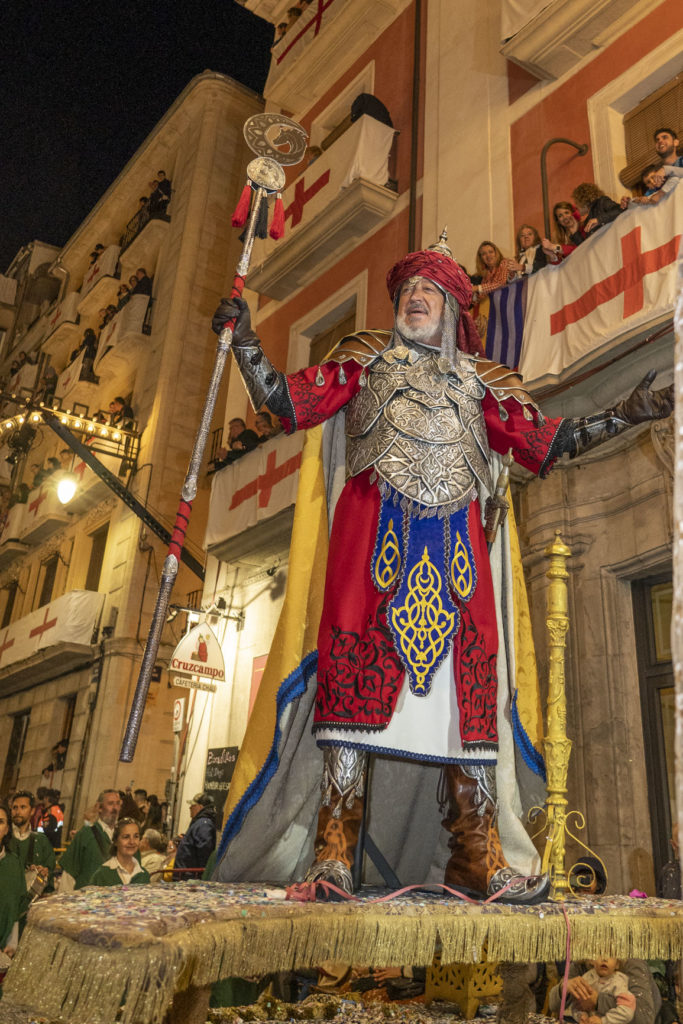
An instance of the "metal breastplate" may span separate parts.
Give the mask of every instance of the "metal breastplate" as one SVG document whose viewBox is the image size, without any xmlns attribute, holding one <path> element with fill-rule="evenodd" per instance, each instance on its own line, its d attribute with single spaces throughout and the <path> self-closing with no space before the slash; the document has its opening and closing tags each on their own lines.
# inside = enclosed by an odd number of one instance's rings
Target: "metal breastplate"
<svg viewBox="0 0 683 1024">
<path fill-rule="evenodd" d="M 462 358 L 456 368 L 436 354 L 419 355 L 414 350 L 401 346 L 386 350 L 365 372 L 367 376 L 365 384 L 348 404 L 346 420 L 347 446 L 347 474 L 353 476 L 372 466 L 381 479 L 408 498 L 430 509 L 461 508 L 475 496 L 477 479 L 490 493 L 493 489 L 489 466 L 490 453 L 481 404 L 486 388 L 478 379 L 468 359 Z"/>
</svg>

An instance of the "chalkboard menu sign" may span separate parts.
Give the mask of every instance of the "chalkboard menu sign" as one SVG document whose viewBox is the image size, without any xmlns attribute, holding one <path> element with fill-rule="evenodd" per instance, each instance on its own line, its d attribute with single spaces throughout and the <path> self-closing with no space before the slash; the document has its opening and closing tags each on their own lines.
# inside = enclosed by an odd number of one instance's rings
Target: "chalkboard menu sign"
<svg viewBox="0 0 683 1024">
<path fill-rule="evenodd" d="M 207 754 L 207 759 L 205 772 L 204 791 L 213 797 L 217 811 L 217 822 L 220 823 L 224 806 L 228 793 L 239 749 L 236 745 L 231 747 L 209 748 Z"/>
</svg>

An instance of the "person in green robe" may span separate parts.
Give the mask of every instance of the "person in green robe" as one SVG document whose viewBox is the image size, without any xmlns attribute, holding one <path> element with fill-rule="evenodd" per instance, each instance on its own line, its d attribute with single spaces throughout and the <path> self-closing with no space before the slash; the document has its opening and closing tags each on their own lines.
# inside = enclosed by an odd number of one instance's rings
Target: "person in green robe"
<svg viewBox="0 0 683 1024">
<path fill-rule="evenodd" d="M 30 903 L 44 892 L 48 893 L 54 891 L 54 873 L 56 861 L 53 846 L 43 832 L 31 830 L 31 819 L 35 804 L 35 798 L 29 790 L 20 790 L 14 794 L 11 800 L 11 830 L 8 841 L 8 849 L 18 857 L 23 871 L 26 885 L 26 897 L 21 909 L 20 935 L 26 924 L 26 914 Z"/>
<path fill-rule="evenodd" d="M 114 829 L 110 851 L 111 855 L 94 873 L 89 881 L 89 885 L 105 886 L 149 883 L 150 877 L 137 858 L 140 842 L 140 826 L 133 818 L 122 818 L 117 823 Z"/>
<path fill-rule="evenodd" d="M 17 855 L 11 852 L 8 847 L 10 834 L 10 810 L 6 802 L 0 800 L 0 949 L 10 956 L 14 954 L 19 939 L 18 924 L 22 908 L 26 899 L 26 888 L 23 869 Z"/>
<path fill-rule="evenodd" d="M 59 885 L 59 892 L 66 892 L 81 888 L 89 883 L 93 874 L 109 857 L 114 828 L 121 810 L 121 798 L 117 789 L 107 789 L 99 794 L 96 809 L 96 819 L 93 823 L 87 822 L 76 834 L 60 860 L 62 874 Z"/>
</svg>

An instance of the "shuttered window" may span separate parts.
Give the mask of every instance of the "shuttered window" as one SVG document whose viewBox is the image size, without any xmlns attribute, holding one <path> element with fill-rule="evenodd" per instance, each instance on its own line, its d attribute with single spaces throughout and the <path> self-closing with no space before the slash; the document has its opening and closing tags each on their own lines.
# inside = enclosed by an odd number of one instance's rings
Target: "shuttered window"
<svg viewBox="0 0 683 1024">
<path fill-rule="evenodd" d="M 633 188 L 640 179 L 642 171 L 647 165 L 658 161 L 654 145 L 653 132 L 660 127 L 667 127 L 679 133 L 679 140 L 683 131 L 683 72 L 642 101 L 638 106 L 624 116 L 624 125 L 627 160 L 627 165 L 620 173 L 620 179 L 627 188 Z"/>
</svg>

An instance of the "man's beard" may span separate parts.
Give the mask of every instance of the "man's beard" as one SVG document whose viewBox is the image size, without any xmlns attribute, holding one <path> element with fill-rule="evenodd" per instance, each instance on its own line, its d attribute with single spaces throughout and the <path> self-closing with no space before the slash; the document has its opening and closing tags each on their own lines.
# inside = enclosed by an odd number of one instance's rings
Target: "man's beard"
<svg viewBox="0 0 683 1024">
<path fill-rule="evenodd" d="M 420 326 L 414 327 L 408 326 L 405 317 L 401 315 L 396 315 L 396 326 L 403 339 L 432 348 L 440 348 L 440 337 L 438 341 L 431 340 L 440 334 L 441 324 L 440 320 L 435 324 L 431 321 Z"/>
</svg>

